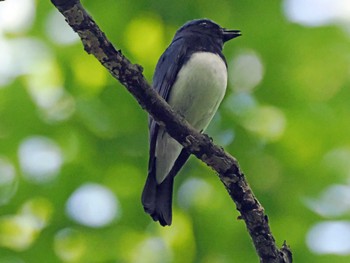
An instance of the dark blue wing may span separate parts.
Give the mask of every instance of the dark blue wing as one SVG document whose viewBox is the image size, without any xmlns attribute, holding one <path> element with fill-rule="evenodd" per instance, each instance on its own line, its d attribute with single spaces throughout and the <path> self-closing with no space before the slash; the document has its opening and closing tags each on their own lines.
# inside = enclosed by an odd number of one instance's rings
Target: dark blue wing
<svg viewBox="0 0 350 263">
<path fill-rule="evenodd" d="M 171 87 L 175 81 L 178 73 L 183 64 L 185 63 L 188 58 L 187 49 L 183 39 L 181 38 L 174 41 L 166 50 L 162 55 L 159 60 L 156 67 L 155 72 L 153 79 L 153 86 L 162 98 L 163 97 L 166 101 L 170 92 Z"/>
<path fill-rule="evenodd" d="M 190 156 L 184 149 L 179 156 L 170 172 L 161 184 L 156 183 L 156 173 L 155 169 L 156 165 L 155 150 L 159 127 L 150 115 L 149 120 L 149 138 L 150 142 L 149 157 L 148 176 L 142 195 L 142 201 L 145 211 L 150 214 L 155 221 L 159 221 L 161 225 L 170 225 L 172 220 L 172 199 L 173 181 L 174 177 Z M 180 38 L 174 41 L 167 49 L 160 58 L 157 64 L 153 80 L 153 87 L 167 102 L 171 88 L 176 80 L 179 70 L 188 60 L 192 52 L 188 51 L 184 40 Z"/>
<path fill-rule="evenodd" d="M 153 87 L 158 93 L 161 97 L 168 101 L 168 97 L 170 93 L 170 90 L 176 79 L 179 71 L 183 64 L 186 63 L 189 58 L 191 52 L 187 52 L 187 45 L 185 45 L 184 40 L 181 38 L 173 42 L 162 55 L 159 60 L 157 64 L 153 79 Z M 150 157 L 150 161 L 154 162 L 153 161 L 155 150 L 156 141 L 158 133 L 158 126 L 151 116 L 149 118 L 149 125 Z M 149 169 L 153 166 L 150 164 Z"/>
</svg>

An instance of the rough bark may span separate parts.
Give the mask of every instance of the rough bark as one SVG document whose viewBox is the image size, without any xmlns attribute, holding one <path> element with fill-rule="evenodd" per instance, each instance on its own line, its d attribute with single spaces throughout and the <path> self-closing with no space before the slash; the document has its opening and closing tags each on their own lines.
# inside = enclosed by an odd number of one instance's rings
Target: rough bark
<svg viewBox="0 0 350 263">
<path fill-rule="evenodd" d="M 169 134 L 185 147 L 190 152 L 200 159 L 217 172 L 221 180 L 235 204 L 237 209 L 240 213 L 240 218 L 244 220 L 249 233 L 252 239 L 260 261 L 264 263 L 288 263 L 292 262 L 292 254 L 288 246 L 284 243 L 281 249 L 277 247 L 268 223 L 268 217 L 264 214 L 264 209 L 254 195 L 243 174 L 236 159 L 224 151 L 221 147 L 214 145 L 212 141 L 207 135 L 199 133 L 195 130 L 164 101 L 149 85 L 142 74 L 142 67 L 136 64 L 132 64 L 125 56 L 123 56 L 120 50 L 116 50 L 78 0 L 50 0 L 63 15 L 68 23 L 74 31 L 78 33 L 85 48 L 86 52 L 95 56 L 100 62 L 119 82 L 123 84 L 145 110 L 154 117 L 159 124 L 164 126 Z"/>
</svg>

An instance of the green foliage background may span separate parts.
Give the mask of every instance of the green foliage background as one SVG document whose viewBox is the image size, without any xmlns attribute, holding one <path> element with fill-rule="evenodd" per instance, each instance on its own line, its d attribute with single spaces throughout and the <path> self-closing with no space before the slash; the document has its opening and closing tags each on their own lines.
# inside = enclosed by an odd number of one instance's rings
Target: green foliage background
<svg viewBox="0 0 350 263">
<path fill-rule="evenodd" d="M 40 42 L 44 47 L 38 51 L 46 54 L 43 62 L 29 57 L 34 50 L 29 48 L 16 56 L 19 61 L 24 55 L 34 72 L 20 74 L 0 87 L 0 160 L 13 170 L 14 180 L 0 180 L 0 262 L 201 262 L 205 263 L 244 262 L 258 262 L 253 246 L 233 203 L 213 171 L 193 157 L 177 177 L 174 201 L 174 218 L 172 227 L 162 228 L 143 212 L 139 197 L 147 174 L 148 144 L 147 117 L 128 92 L 105 71 L 92 56 L 87 55 L 79 40 L 70 45 L 59 44 L 49 37 L 48 17 L 56 12 L 50 1 L 37 1 L 35 5 L 36 14 L 32 26 L 23 32 L 5 33 L 2 39 L 13 40 L 26 38 Z M 216 142 L 238 159 L 256 195 L 266 209 L 276 241 L 281 245 L 285 239 L 294 252 L 295 262 L 349 262 L 349 255 L 318 254 L 311 251 L 306 242 L 309 231 L 315 224 L 330 221 L 349 222 L 349 207 L 339 214 L 321 213 L 312 204 L 322 201 L 322 193 L 331 186 L 338 185 L 346 187 L 349 183 L 350 153 L 350 103 L 350 45 L 349 36 L 339 26 L 307 27 L 289 22 L 284 15 L 281 1 L 195 1 L 117 1 L 113 0 L 99 1 L 85 0 L 83 4 L 114 45 L 134 62 L 144 66 L 146 77 L 151 80 L 156 61 L 169 43 L 176 29 L 185 22 L 194 18 L 207 17 L 228 28 L 241 29 L 243 36 L 226 44 L 224 52 L 228 61 L 230 81 L 226 97 L 208 132 Z M 67 212 L 67 201 L 74 191 L 86 183 L 96 183 L 106 187 L 118 198 L 119 214 L 110 224 L 102 227 L 90 227 L 73 220 Z M 20 161 L 20 147 L 25 140 L 34 136 L 47 137 L 58 146 L 63 157 L 63 162 L 54 178 L 46 182 L 37 182 L 29 179 Z M 243 54 L 252 54 L 261 61 L 262 79 L 246 89 L 234 79 L 237 59 Z M 62 98 L 47 106 L 42 106 L 36 96 L 56 89 L 65 94 Z M 335 198 L 330 209 L 349 201 L 344 198 Z M 23 219 L 26 214 L 36 222 L 35 227 Z M 254 76 L 249 67 L 245 69 L 246 74 Z M 0 2 L 0 8 L 8 3 Z M 51 32 L 55 36 L 63 33 Z"/>
</svg>

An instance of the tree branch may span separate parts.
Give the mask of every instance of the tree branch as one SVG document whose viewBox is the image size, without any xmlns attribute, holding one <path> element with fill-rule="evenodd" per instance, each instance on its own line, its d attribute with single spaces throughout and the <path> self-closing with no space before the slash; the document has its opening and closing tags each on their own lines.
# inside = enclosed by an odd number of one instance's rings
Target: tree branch
<svg viewBox="0 0 350 263">
<path fill-rule="evenodd" d="M 131 63 L 127 58 L 122 55 L 121 50 L 117 51 L 82 6 L 79 0 L 50 0 L 63 15 L 68 23 L 74 31 L 78 33 L 87 52 L 95 56 L 100 62 L 117 80 L 121 82 L 136 99 L 143 109 L 153 116 L 159 125 L 164 125 L 168 133 L 186 148 L 186 149 L 204 162 L 218 173 L 221 180 L 233 200 L 245 223 L 252 239 L 261 262 L 266 263 L 288 263 L 292 262 L 292 255 L 290 250 L 286 244 L 280 249 L 276 246 L 275 241 L 268 224 L 268 218 L 264 213 L 263 208 L 253 194 L 240 168 L 236 159 L 227 153 L 220 147 L 216 146 L 207 135 L 199 133 L 187 123 L 185 119 L 178 115 L 149 85 L 142 74 L 142 70 L 141 66 Z"/>
</svg>

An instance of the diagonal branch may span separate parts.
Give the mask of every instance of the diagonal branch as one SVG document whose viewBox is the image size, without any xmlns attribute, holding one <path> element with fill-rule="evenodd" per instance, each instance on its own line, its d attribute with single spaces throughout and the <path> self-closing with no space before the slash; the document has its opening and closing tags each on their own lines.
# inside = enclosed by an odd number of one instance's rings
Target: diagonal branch
<svg viewBox="0 0 350 263">
<path fill-rule="evenodd" d="M 268 218 L 265 214 L 263 208 L 255 197 L 245 178 L 243 173 L 240 169 L 237 160 L 226 152 L 220 147 L 216 146 L 207 135 L 199 133 L 187 123 L 185 119 L 178 115 L 149 85 L 142 74 L 142 70 L 141 66 L 131 63 L 127 58 L 122 55 L 121 50 L 117 51 L 82 6 L 79 0 L 50 0 L 64 16 L 67 22 L 80 37 L 87 53 L 94 55 L 100 62 L 116 79 L 122 83 L 135 98 L 144 110 L 153 116 L 156 121 L 161 125 L 165 126 L 168 133 L 186 148 L 186 149 L 204 162 L 218 173 L 221 180 L 233 200 L 245 223 L 252 239 L 261 262 L 266 263 L 288 263 L 292 262 L 292 255 L 290 250 L 285 243 L 280 250 L 276 245 L 275 241 L 268 224 Z"/>
</svg>

